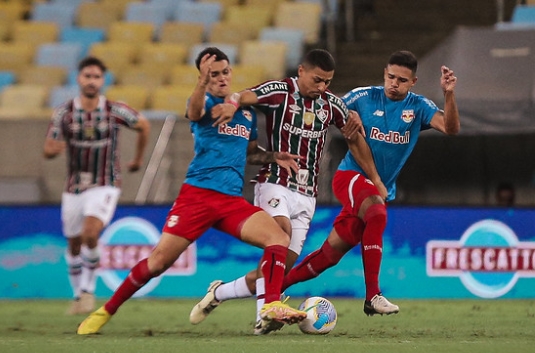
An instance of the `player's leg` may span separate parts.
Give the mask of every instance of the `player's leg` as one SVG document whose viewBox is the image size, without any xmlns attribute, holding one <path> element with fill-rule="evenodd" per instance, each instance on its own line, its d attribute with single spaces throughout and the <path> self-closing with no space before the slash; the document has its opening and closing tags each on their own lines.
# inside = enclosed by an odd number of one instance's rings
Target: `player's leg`
<svg viewBox="0 0 535 353">
<path fill-rule="evenodd" d="M 148 258 L 142 260 L 135 265 L 131 270 L 129 274 L 107 302 L 83 321 L 78 328 L 77 334 L 90 334 L 97 333 L 101 327 L 105 325 L 117 311 L 121 305 L 129 299 L 151 279 L 158 276 L 170 267 L 178 258 L 187 247 L 191 244 L 190 240 L 164 232 L 161 237 L 157 245 L 150 254 Z"/>
<path fill-rule="evenodd" d="M 96 271 L 99 265 L 100 259 L 100 253 L 98 245 L 99 238 L 103 230 L 110 222 L 115 212 L 120 193 L 120 189 L 109 186 L 104 186 L 91 189 L 86 191 L 81 194 L 83 201 L 83 213 L 84 217 L 83 226 L 81 234 L 82 244 L 81 248 L 82 270 L 80 285 L 81 289 L 80 302 L 80 309 L 82 313 L 91 313 L 95 308 L 95 299 L 94 294 L 96 287 Z"/>
<path fill-rule="evenodd" d="M 80 285 L 82 273 L 82 259 L 80 255 L 82 241 L 80 235 L 82 228 L 83 219 L 81 203 L 81 195 L 70 194 L 66 192 L 62 194 L 61 211 L 61 216 L 63 233 L 67 240 L 67 248 L 65 253 L 65 257 L 69 281 L 73 292 L 73 300 L 70 304 L 66 314 L 73 315 L 80 314 L 80 298 L 81 292 Z"/>
</svg>

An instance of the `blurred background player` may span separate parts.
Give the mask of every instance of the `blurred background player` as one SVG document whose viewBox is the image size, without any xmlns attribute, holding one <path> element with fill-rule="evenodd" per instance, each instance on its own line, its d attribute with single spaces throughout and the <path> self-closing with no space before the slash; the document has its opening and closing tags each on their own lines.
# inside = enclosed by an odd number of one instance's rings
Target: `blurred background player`
<svg viewBox="0 0 535 353">
<path fill-rule="evenodd" d="M 98 239 L 104 227 L 108 225 L 114 214 L 120 194 L 121 180 L 118 140 L 119 126 L 125 126 L 138 132 L 135 157 L 128 165 L 129 172 L 138 171 L 142 165 L 150 128 L 148 121 L 138 112 L 124 104 L 107 100 L 100 92 L 103 86 L 106 67 L 102 61 L 94 57 L 87 57 L 79 63 L 77 80 L 80 91 L 79 96 L 64 103 L 55 109 L 47 133 L 44 145 L 44 158 L 53 158 L 66 150 L 68 173 L 61 204 L 61 216 L 64 234 L 68 241 L 68 248 L 65 255 L 68 268 L 69 278 L 74 294 L 74 300 L 68 310 L 68 314 L 87 314 L 95 309 L 94 293 L 96 285 L 95 272 L 99 264 Z"/>
<path fill-rule="evenodd" d="M 349 250 L 360 243 L 362 255 L 366 290 L 364 312 L 368 315 L 381 314 L 391 314 L 399 312 L 399 307 L 391 303 L 382 295 L 379 284 L 379 275 L 382 258 L 382 238 L 387 219 L 385 200 L 390 201 L 395 198 L 397 177 L 416 144 L 421 130 L 432 128 L 448 135 L 456 135 L 460 129 L 459 115 L 454 93 L 457 79 L 449 68 L 442 66 L 440 82 L 444 96 L 444 110 L 440 110 L 433 102 L 422 96 L 409 91 L 416 84 L 417 59 L 410 51 L 397 51 L 391 55 L 384 71 L 384 86 L 356 88 L 342 98 L 349 108 L 360 115 L 365 130 L 366 140 L 373 154 L 378 176 L 370 175 L 366 167 L 357 162 L 354 157 L 366 149 L 348 152 L 342 161 L 333 179 L 333 192 L 342 205 L 342 210 L 335 220 L 333 229 L 321 248 L 306 256 L 284 279 L 283 290 L 294 284 L 316 277 L 327 269 L 336 265 Z"/>
<path fill-rule="evenodd" d="M 265 82 L 245 91 L 231 95 L 230 101 L 237 105 L 253 105 L 266 115 L 268 151 L 287 152 L 299 155 L 299 169 L 293 173 L 274 163 L 265 164 L 260 170 L 256 178 L 254 203 L 268 212 L 291 238 L 286 261 L 287 271 L 292 267 L 300 254 L 315 210 L 318 184 L 319 167 L 326 140 L 329 126 L 333 124 L 347 136 L 357 134 L 360 126 L 360 120 L 348 119 L 348 110 L 340 99 L 328 90 L 333 78 L 335 69 L 335 60 L 327 50 L 313 49 L 307 53 L 298 69 L 298 76 Z M 245 275 L 228 283 L 217 280 L 211 283 L 205 296 L 190 312 L 190 323 L 197 324 L 202 322 L 210 312 L 224 300 L 249 297 L 257 293 L 257 322 L 255 334 L 266 334 L 259 316 L 260 310 L 264 302 L 264 280 L 257 277 L 257 271 L 251 271 Z"/>
<path fill-rule="evenodd" d="M 251 108 L 239 108 L 232 104 L 224 104 L 224 98 L 230 93 L 231 73 L 228 56 L 216 48 L 210 47 L 200 52 L 195 62 L 200 73 L 198 82 L 188 102 L 187 114 L 194 137 L 195 155 L 189 166 L 183 186 L 168 215 L 160 240 L 147 259 L 142 260 L 132 268 L 131 272 L 108 301 L 79 325 L 78 334 L 90 334 L 98 332 L 111 318 L 123 303 L 152 278 L 158 276 L 169 268 L 186 248 L 212 226 L 243 241 L 264 249 L 264 254 L 258 270 L 265 279 L 266 287 L 265 303 L 260 314 L 266 325 L 273 321 L 292 324 L 303 320 L 306 316 L 305 312 L 293 309 L 280 301 L 281 287 L 285 269 L 284 263 L 290 239 L 270 216 L 260 208 L 252 205 L 243 198 L 242 193 L 247 154 L 262 154 L 256 158 L 264 163 L 277 161 L 282 168 L 297 170 L 296 156 L 286 152 L 266 152 L 258 148 L 256 114 Z M 226 116 L 231 111 L 232 120 L 226 123 L 212 117 Z"/>
<path fill-rule="evenodd" d="M 495 192 L 495 198 L 497 206 L 506 207 L 513 207 L 515 204 L 515 189 L 512 183 L 508 182 L 502 182 L 497 185 Z"/>
</svg>

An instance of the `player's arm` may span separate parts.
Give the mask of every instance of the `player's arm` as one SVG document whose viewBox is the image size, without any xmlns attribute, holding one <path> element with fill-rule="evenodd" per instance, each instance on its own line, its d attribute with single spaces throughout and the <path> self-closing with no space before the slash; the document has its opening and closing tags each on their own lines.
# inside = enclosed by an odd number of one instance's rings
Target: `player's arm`
<svg viewBox="0 0 535 353">
<path fill-rule="evenodd" d="M 189 120 L 194 121 L 199 121 L 204 116 L 205 112 L 205 99 L 206 89 L 208 85 L 210 78 L 211 71 L 210 66 L 216 59 L 215 55 L 206 54 L 206 55 L 202 57 L 199 66 L 200 75 L 199 76 L 198 81 L 189 100 L 189 103 L 187 109 L 186 116 Z"/>
<path fill-rule="evenodd" d="M 66 142 L 61 140 L 57 140 L 52 138 L 46 137 L 43 149 L 43 154 L 45 158 L 50 159 L 51 159 L 55 157 L 64 151 L 66 147 Z"/>
<path fill-rule="evenodd" d="M 435 113 L 430 123 L 433 128 L 447 135 L 456 135 L 460 130 L 460 119 L 457 104 L 455 99 L 454 90 L 456 85 L 457 79 L 452 70 L 445 66 L 441 66 L 442 75 L 441 76 L 441 85 L 444 95 L 444 111 L 439 111 Z"/>
<path fill-rule="evenodd" d="M 355 136 L 350 139 L 346 139 L 350 152 L 357 163 L 363 170 L 368 178 L 372 181 L 377 188 L 382 198 L 384 199 L 388 196 L 388 192 L 381 179 L 377 171 L 371 150 L 366 142 L 364 137 L 360 134 L 356 134 Z"/>
<path fill-rule="evenodd" d="M 249 90 L 245 90 L 238 93 L 233 93 L 225 98 L 225 104 L 219 104 L 212 108 L 212 117 L 215 121 L 213 126 L 225 124 L 231 121 L 235 113 L 238 109 L 240 107 L 252 105 L 258 103 L 258 99 L 256 94 Z"/>
<path fill-rule="evenodd" d="M 291 171 L 297 172 L 299 169 L 299 165 L 297 161 L 301 158 L 299 155 L 291 154 L 287 152 L 281 152 L 267 151 L 258 145 L 257 141 L 249 141 L 247 152 L 247 163 L 255 165 L 262 165 L 275 162 L 281 167 L 286 169 L 291 176 Z"/>
<path fill-rule="evenodd" d="M 149 138 L 150 128 L 150 123 L 143 115 L 139 114 L 138 118 L 138 122 L 132 128 L 137 131 L 138 135 L 136 146 L 136 150 L 134 158 L 128 165 L 128 170 L 131 172 L 138 171 L 143 163 L 143 158 L 147 143 Z"/>
</svg>

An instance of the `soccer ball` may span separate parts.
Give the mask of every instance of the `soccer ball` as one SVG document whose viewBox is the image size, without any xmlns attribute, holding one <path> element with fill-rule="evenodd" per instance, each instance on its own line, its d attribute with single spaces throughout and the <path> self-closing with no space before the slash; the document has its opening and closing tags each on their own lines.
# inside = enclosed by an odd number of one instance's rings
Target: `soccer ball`
<svg viewBox="0 0 535 353">
<path fill-rule="evenodd" d="M 322 297 L 314 296 L 315 297 L 310 297 L 303 301 L 299 306 L 299 310 L 307 312 L 307 317 L 298 324 L 300 330 L 306 334 L 326 334 L 332 331 L 336 325 L 337 319 L 337 313 L 333 304 L 328 300 Z"/>
</svg>

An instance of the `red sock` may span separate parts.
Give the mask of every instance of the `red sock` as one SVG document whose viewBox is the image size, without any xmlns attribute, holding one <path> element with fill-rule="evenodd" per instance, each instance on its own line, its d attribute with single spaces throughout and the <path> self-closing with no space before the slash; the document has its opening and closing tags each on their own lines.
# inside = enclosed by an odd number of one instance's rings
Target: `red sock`
<svg viewBox="0 0 535 353">
<path fill-rule="evenodd" d="M 383 234 L 386 224 L 386 209 L 384 205 L 376 204 L 369 207 L 364 217 L 365 226 L 363 234 L 361 246 L 365 280 L 366 288 L 366 300 L 371 300 L 376 294 L 380 293 L 379 282 L 379 275 L 382 258 Z"/>
<path fill-rule="evenodd" d="M 265 303 L 268 303 L 280 300 L 281 288 L 285 270 L 285 261 L 287 254 L 287 248 L 279 245 L 273 245 L 265 248 L 263 257 L 261 263 L 261 270 L 264 278 L 265 286 Z"/>
<path fill-rule="evenodd" d="M 320 249 L 317 250 L 306 256 L 302 262 L 296 266 L 285 276 L 282 287 L 283 291 L 294 284 L 308 280 L 316 277 L 327 269 L 337 264 L 343 256 L 344 253 L 332 248 L 328 241 L 325 241 Z"/>
<path fill-rule="evenodd" d="M 105 305 L 106 311 L 111 315 L 115 314 L 119 307 L 127 300 L 132 297 L 134 293 L 146 284 L 153 276 L 149 271 L 147 259 L 144 259 L 134 266 L 127 277 L 117 289 L 113 295 Z"/>
</svg>

